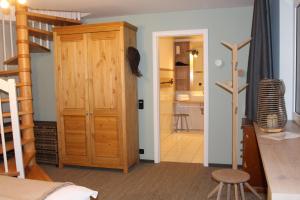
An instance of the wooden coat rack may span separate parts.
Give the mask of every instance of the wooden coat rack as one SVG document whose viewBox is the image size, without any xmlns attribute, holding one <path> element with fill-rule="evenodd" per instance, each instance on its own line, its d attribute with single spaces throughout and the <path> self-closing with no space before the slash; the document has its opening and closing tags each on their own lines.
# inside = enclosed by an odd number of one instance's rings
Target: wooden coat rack
<svg viewBox="0 0 300 200">
<path fill-rule="evenodd" d="M 250 175 L 244 171 L 238 170 L 238 154 L 237 156 L 238 148 L 237 147 L 238 139 L 238 94 L 245 90 L 249 84 L 245 84 L 243 87 L 238 87 L 238 75 L 239 77 L 238 70 L 238 51 L 250 43 L 251 39 L 250 37 L 241 43 L 237 44 L 230 44 L 226 42 L 221 42 L 222 45 L 231 50 L 232 54 L 232 81 L 224 82 L 225 83 L 220 82 L 216 82 L 216 85 L 220 87 L 231 94 L 232 94 L 232 169 L 218 170 L 212 173 L 214 179 L 221 183 L 208 195 L 208 198 L 212 197 L 216 193 L 218 192 L 217 200 L 221 199 L 221 194 L 224 184 L 227 184 L 227 199 L 230 199 L 231 184 L 234 186 L 235 194 L 235 199 L 238 200 L 238 187 L 240 187 L 242 200 L 246 199 L 245 198 L 244 189 L 244 184 L 258 199 L 262 199 L 259 195 L 247 182 L 250 178 Z"/>
<path fill-rule="evenodd" d="M 243 86 L 239 88 L 238 85 L 238 50 L 239 50 L 249 44 L 252 38 L 248 38 L 243 42 L 239 44 L 235 44 L 231 45 L 231 44 L 225 42 L 221 42 L 221 44 L 227 48 L 232 51 L 232 81 L 229 81 L 225 83 L 217 82 L 216 81 L 216 85 L 220 87 L 226 91 L 232 94 L 232 167 L 233 169 L 237 169 L 238 164 L 237 163 L 237 154 L 238 148 L 237 150 L 238 130 L 238 94 L 245 90 L 247 88 L 248 84 L 246 84 Z"/>
</svg>

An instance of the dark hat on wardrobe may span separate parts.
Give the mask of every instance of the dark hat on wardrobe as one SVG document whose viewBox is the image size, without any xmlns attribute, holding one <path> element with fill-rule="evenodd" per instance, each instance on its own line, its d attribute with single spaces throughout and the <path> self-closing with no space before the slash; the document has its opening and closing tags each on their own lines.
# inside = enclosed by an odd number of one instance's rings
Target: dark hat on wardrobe
<svg viewBox="0 0 300 200">
<path fill-rule="evenodd" d="M 140 61 L 140 55 L 137 49 L 133 47 L 129 46 L 131 47 L 128 47 L 127 52 L 127 56 L 133 75 L 134 73 L 137 77 L 141 77 L 142 75 L 139 69 L 138 68 Z"/>
</svg>

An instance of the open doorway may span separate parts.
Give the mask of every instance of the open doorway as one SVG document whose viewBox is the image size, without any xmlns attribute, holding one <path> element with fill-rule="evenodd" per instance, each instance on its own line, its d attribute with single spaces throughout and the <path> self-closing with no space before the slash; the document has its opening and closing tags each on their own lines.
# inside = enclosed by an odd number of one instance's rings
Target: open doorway
<svg viewBox="0 0 300 200">
<path fill-rule="evenodd" d="M 153 90 L 154 102 L 154 143 L 155 163 L 162 161 L 193 163 L 202 163 L 208 167 L 208 69 L 208 56 L 207 52 L 208 40 L 207 30 L 188 30 L 186 31 L 156 32 L 153 35 L 153 48 L 154 66 L 153 70 L 154 76 Z"/>
</svg>

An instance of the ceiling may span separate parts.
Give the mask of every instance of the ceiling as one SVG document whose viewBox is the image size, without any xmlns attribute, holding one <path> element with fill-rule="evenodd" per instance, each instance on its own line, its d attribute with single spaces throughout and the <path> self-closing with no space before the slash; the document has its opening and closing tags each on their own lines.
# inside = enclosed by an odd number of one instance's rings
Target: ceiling
<svg viewBox="0 0 300 200">
<path fill-rule="evenodd" d="M 53 10 L 71 11 L 75 11 L 86 12 L 92 14 L 88 17 L 105 17 L 114 16 L 129 15 L 147 13 L 154 13 L 175 11 L 190 10 L 213 8 L 224 8 L 237 7 L 248 6 L 253 5 L 254 0 L 37 0 L 28 0 L 29 7 L 36 9 Z"/>
</svg>

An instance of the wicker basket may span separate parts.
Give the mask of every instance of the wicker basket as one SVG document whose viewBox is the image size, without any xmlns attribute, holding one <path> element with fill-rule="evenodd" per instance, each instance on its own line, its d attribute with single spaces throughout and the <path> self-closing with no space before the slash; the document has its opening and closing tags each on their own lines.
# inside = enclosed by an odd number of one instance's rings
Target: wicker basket
<svg viewBox="0 0 300 200">
<path fill-rule="evenodd" d="M 284 128 L 287 122 L 287 117 L 285 103 L 284 99 L 285 87 L 283 81 L 274 79 L 265 79 L 260 81 L 258 89 L 257 110 L 257 122 L 259 127 L 265 132 L 281 132 Z"/>
</svg>

